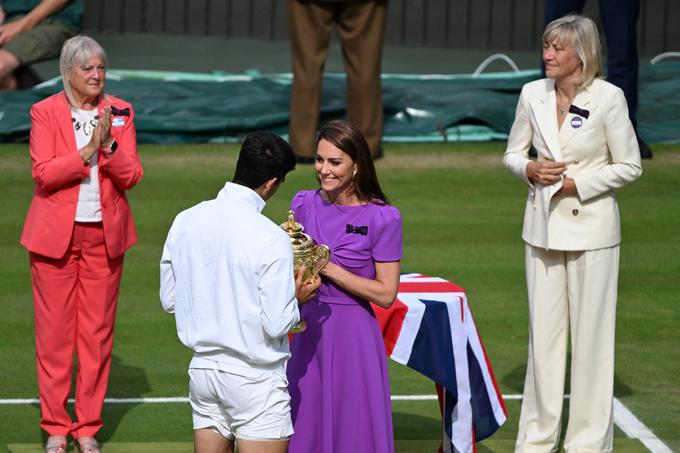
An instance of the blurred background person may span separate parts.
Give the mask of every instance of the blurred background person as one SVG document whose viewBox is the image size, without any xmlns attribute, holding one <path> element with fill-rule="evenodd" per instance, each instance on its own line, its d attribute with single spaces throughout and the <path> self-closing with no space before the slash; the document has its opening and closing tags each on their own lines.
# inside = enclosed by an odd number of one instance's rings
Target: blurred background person
<svg viewBox="0 0 680 453">
<path fill-rule="evenodd" d="M 387 0 L 288 0 L 288 22 L 292 56 L 293 80 L 291 98 L 289 131 L 291 144 L 296 154 L 299 163 L 313 164 L 316 151 L 315 136 L 319 122 L 324 67 L 330 46 L 331 30 L 334 24 L 340 39 L 347 78 L 347 120 L 357 126 L 365 137 L 374 158 L 382 157 L 381 141 L 383 129 L 383 110 L 380 78 Z"/>
<path fill-rule="evenodd" d="M 639 63 L 637 45 L 637 24 L 640 7 L 640 0 L 599 0 L 600 16 L 604 30 L 607 50 L 607 63 L 606 68 L 607 80 L 622 89 L 627 101 L 629 117 L 636 132 L 642 159 L 653 158 L 652 149 L 639 137 L 637 120 L 638 104 L 638 85 Z M 587 0 L 544 0 L 544 26 L 555 20 L 570 13 L 582 13 Z"/>
<path fill-rule="evenodd" d="M 318 294 L 302 308 L 301 315 L 308 325 L 306 331 L 293 336 L 291 361 L 287 364 L 295 433 L 290 442 L 290 453 L 327 452 L 394 452 L 394 446 L 388 368 L 382 335 L 369 301 L 383 307 L 391 307 L 397 294 L 402 256 L 402 222 L 399 210 L 390 205 L 379 184 L 367 143 L 358 128 L 344 121 L 335 120 L 322 127 L 318 137 L 315 169 L 320 185 L 319 190 L 298 192 L 290 203 L 296 218 L 317 243 L 327 244 L 331 250 L 331 260 L 320 272 L 323 278 Z"/>
<path fill-rule="evenodd" d="M 72 37 L 81 30 L 81 24 L 84 8 L 84 0 L 2 0 L 0 4 L 0 90 L 10 90 L 27 87 L 38 82 L 37 76 L 28 68 L 30 64 L 58 56 L 64 41 Z"/>
<path fill-rule="evenodd" d="M 547 78 L 526 84 L 521 93 L 503 162 L 506 167 L 529 187 L 522 237 L 525 242 L 525 259 L 529 312 L 529 335 L 528 360 L 516 448 L 516 452 L 556 452 L 560 433 L 568 343 L 571 347 L 569 417 L 564 443 L 565 451 L 612 452 L 615 319 L 616 314 L 620 235 L 620 218 L 614 191 L 638 178 L 642 171 L 637 139 L 627 111 L 626 99 L 619 88 L 601 79 L 601 57 L 599 35 L 594 21 L 582 16 L 570 15 L 550 22 L 543 35 L 543 56 Z M 539 152 L 536 162 L 527 158 L 531 145 Z"/>
<path fill-rule="evenodd" d="M 33 105 L 31 112 L 30 151 L 35 189 L 20 241 L 29 250 L 34 302 L 35 332 L 38 380 L 42 414 L 40 425 L 48 434 L 46 452 L 65 453 L 67 436 L 72 435 L 82 452 L 92 453 L 99 451 L 95 435 L 102 425 L 101 411 L 108 382 L 113 342 L 114 324 L 124 253 L 138 240 L 125 192 L 135 186 L 142 178 L 143 170 L 138 156 L 132 106 L 104 92 L 107 63 L 106 52 L 97 42 L 87 36 L 77 36 L 66 41 L 61 52 L 60 67 L 64 90 Z M 72 421 L 65 407 L 71 388 L 74 352 L 78 362 L 75 395 L 76 422 Z"/>
</svg>

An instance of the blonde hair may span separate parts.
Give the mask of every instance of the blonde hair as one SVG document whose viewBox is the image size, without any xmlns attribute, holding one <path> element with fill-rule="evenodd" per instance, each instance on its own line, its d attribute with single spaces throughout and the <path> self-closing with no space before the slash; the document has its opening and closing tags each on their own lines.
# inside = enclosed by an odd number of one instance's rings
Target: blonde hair
<svg viewBox="0 0 680 453">
<path fill-rule="evenodd" d="M 75 105 L 75 101 L 69 77 L 72 68 L 84 64 L 94 55 L 98 56 L 107 67 L 108 63 L 106 53 L 100 44 L 90 37 L 83 35 L 79 35 L 67 40 L 62 47 L 60 58 L 60 69 L 64 90 L 68 100 L 71 105 Z M 104 90 L 101 91 L 99 101 L 104 97 Z"/>
<path fill-rule="evenodd" d="M 548 24 L 543 34 L 543 43 L 551 43 L 556 41 L 563 45 L 568 44 L 572 46 L 582 65 L 582 80 L 577 85 L 577 89 L 581 89 L 589 86 L 596 77 L 602 76 L 601 51 L 601 46 L 600 39 L 596 24 L 590 18 L 580 15 L 570 14 L 557 19 Z"/>
</svg>

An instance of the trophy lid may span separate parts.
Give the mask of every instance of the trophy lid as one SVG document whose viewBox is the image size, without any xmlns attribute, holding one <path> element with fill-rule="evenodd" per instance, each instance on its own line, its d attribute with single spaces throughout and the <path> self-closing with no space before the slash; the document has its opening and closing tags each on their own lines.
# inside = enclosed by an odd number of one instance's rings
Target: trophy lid
<svg viewBox="0 0 680 453">
<path fill-rule="evenodd" d="M 290 237 L 294 251 L 303 251 L 316 245 L 315 241 L 308 235 L 303 232 L 304 228 L 301 224 L 295 221 L 294 212 L 291 210 L 288 211 L 288 220 L 280 225 L 283 230 L 287 232 Z"/>
</svg>

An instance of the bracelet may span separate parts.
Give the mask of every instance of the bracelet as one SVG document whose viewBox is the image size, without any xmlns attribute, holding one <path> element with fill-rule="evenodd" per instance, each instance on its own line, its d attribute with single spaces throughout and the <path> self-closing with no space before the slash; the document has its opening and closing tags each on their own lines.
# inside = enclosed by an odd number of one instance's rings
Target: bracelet
<svg viewBox="0 0 680 453">
<path fill-rule="evenodd" d="M 82 153 L 80 151 L 79 153 L 80 157 L 84 167 L 85 165 L 86 167 L 90 165 L 89 159 L 85 159 Z"/>
</svg>

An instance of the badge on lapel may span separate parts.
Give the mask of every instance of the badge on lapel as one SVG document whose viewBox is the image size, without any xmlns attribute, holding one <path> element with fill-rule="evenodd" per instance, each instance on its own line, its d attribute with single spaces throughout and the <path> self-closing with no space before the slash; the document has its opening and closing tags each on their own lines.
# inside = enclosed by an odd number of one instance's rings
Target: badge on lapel
<svg viewBox="0 0 680 453">
<path fill-rule="evenodd" d="M 125 122 L 123 117 L 113 117 L 112 120 L 112 124 L 111 122 L 112 127 L 119 127 L 124 126 Z"/>
<path fill-rule="evenodd" d="M 571 124 L 572 128 L 576 129 L 581 127 L 583 124 L 583 120 L 581 117 L 577 116 L 576 116 L 571 119 Z"/>
</svg>

